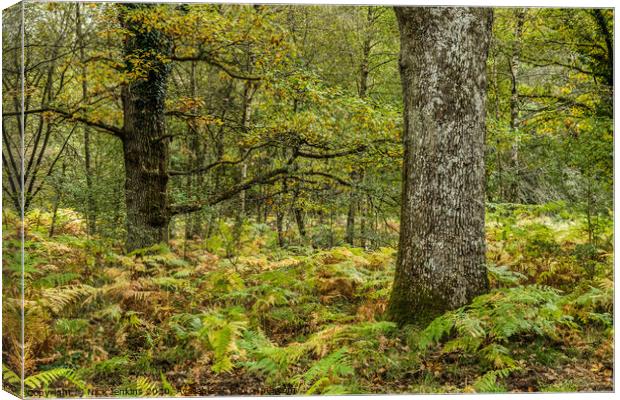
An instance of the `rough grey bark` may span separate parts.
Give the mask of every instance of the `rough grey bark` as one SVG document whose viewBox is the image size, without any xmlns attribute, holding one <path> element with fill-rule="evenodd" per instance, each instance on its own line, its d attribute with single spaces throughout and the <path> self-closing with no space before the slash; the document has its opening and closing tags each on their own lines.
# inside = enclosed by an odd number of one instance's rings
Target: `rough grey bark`
<svg viewBox="0 0 620 400">
<path fill-rule="evenodd" d="M 484 207 L 484 151 L 486 82 L 486 62 L 492 26 L 492 10 L 484 8 L 395 7 L 401 36 L 400 67 L 404 98 L 404 157 L 400 241 L 396 272 L 388 310 L 389 317 L 397 322 L 424 324 L 443 312 L 466 304 L 474 297 L 489 290 L 485 266 Z"/>
<path fill-rule="evenodd" d="M 140 21 L 125 21 L 125 10 L 153 7 L 153 5 L 132 3 L 123 5 L 119 16 L 121 23 L 131 34 L 126 37 L 124 45 L 124 55 L 138 55 L 149 62 L 151 66 L 144 76 L 138 76 L 122 87 L 123 118 L 123 145 L 126 177 L 125 188 L 127 215 L 127 230 L 126 247 L 128 251 L 168 241 L 168 228 L 171 217 L 167 193 L 169 153 L 169 138 L 165 138 L 164 106 L 169 69 L 169 64 L 162 62 L 162 57 L 169 57 L 171 49 L 170 41 L 161 31 L 144 26 Z M 126 65 L 127 73 L 135 72 L 129 60 Z"/>
</svg>

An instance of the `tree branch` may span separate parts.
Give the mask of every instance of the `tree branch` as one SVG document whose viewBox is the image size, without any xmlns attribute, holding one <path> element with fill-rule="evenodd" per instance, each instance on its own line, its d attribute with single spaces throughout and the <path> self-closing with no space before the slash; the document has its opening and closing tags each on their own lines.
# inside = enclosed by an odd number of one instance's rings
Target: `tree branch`
<svg viewBox="0 0 620 400">
<path fill-rule="evenodd" d="M 233 186 L 225 191 L 205 201 L 199 201 L 187 204 L 173 205 L 170 206 L 170 214 L 172 215 L 185 214 L 201 210 L 205 206 L 211 206 L 234 197 L 235 195 L 256 185 L 270 183 L 274 181 L 277 176 L 288 173 L 290 166 L 287 166 L 276 169 L 264 174 L 241 183 Z"/>
<path fill-rule="evenodd" d="M 327 159 L 340 157 L 348 155 L 360 153 L 366 150 L 368 146 L 364 145 L 353 149 L 332 153 L 322 153 L 324 154 L 316 153 L 309 153 L 301 151 L 297 152 L 299 156 L 304 158 L 321 159 Z"/>
<path fill-rule="evenodd" d="M 299 174 L 300 175 L 319 176 L 327 178 L 332 180 L 335 181 L 341 185 L 349 187 L 352 187 L 353 185 L 352 183 L 345 180 L 334 175 L 327 173 L 319 171 L 315 171 L 312 170 L 308 171 L 304 171 Z"/>
<path fill-rule="evenodd" d="M 233 71 L 228 67 L 213 59 L 202 54 L 198 54 L 197 56 L 177 56 L 173 55 L 170 59 L 174 61 L 203 61 L 210 65 L 217 67 L 228 75 L 233 78 L 244 80 L 254 81 L 258 81 L 262 79 L 262 77 L 256 76 L 249 76 Z"/>
<path fill-rule="evenodd" d="M 572 99 L 567 97 L 550 95 L 540 94 L 519 94 L 520 97 L 532 99 L 546 99 L 555 100 L 556 102 L 584 109 L 588 111 L 592 112 L 594 111 L 592 107 L 584 103 L 576 101 Z"/>
<path fill-rule="evenodd" d="M 124 136 L 124 131 L 120 128 L 97 121 L 93 121 L 78 115 L 73 112 L 70 112 L 56 108 L 50 107 L 46 108 L 28 110 L 24 111 L 24 114 L 33 114 L 49 112 L 57 114 L 67 119 L 77 121 L 106 132 L 122 139 Z M 16 112 L 9 112 L 1 114 L 3 118 L 12 116 L 21 115 L 21 111 Z"/>
<path fill-rule="evenodd" d="M 236 160 L 219 160 L 207 165 L 206 166 L 187 171 L 183 171 L 173 170 L 168 171 L 169 176 L 184 176 L 204 173 L 216 167 L 223 165 L 233 165 L 238 164 L 246 160 L 252 152 L 252 151 L 269 145 L 271 143 L 265 143 L 249 148 L 242 157 Z"/>
</svg>

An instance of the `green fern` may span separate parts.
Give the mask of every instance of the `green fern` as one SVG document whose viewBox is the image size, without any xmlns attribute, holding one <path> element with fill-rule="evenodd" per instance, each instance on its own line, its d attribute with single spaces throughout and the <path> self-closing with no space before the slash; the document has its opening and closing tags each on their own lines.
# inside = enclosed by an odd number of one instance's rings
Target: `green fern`
<svg viewBox="0 0 620 400">
<path fill-rule="evenodd" d="M 33 287 L 43 287 L 48 288 L 60 286 L 65 285 L 71 282 L 76 281 L 80 281 L 81 275 L 77 273 L 69 272 L 63 273 L 52 273 L 45 276 L 37 280 L 32 283 Z"/>
<path fill-rule="evenodd" d="M 470 352 L 474 352 L 478 350 L 483 343 L 483 337 L 477 337 L 471 336 L 465 335 L 467 336 L 459 336 L 447 342 L 443 345 L 442 352 L 445 353 L 449 353 L 459 351 Z"/>
<path fill-rule="evenodd" d="M 354 372 L 349 355 L 349 350 L 346 346 L 313 363 L 309 369 L 305 373 L 295 376 L 292 381 L 301 389 L 305 389 L 307 394 L 322 393 L 322 386 L 328 386 L 332 384 L 339 383 L 344 377 L 353 375 Z"/>
<path fill-rule="evenodd" d="M 510 367 L 508 368 L 504 368 L 502 369 L 489 371 L 476 380 L 473 386 L 476 391 L 481 392 L 504 392 L 505 388 L 501 385 L 500 385 L 498 381 L 506 378 L 512 373 L 521 369 L 517 367 Z"/>
<path fill-rule="evenodd" d="M 252 311 L 255 313 L 259 313 L 266 312 L 274 306 L 290 304 L 294 304 L 295 293 L 289 290 L 283 288 L 275 287 L 268 285 L 261 285 L 255 288 L 254 292 L 258 292 L 255 295 L 256 300 L 252 306 Z"/>
<path fill-rule="evenodd" d="M 557 329 L 562 326 L 570 328 L 576 328 L 571 316 L 563 313 L 560 307 L 563 299 L 557 290 L 534 285 L 507 289 L 503 289 L 478 297 L 469 305 L 455 311 L 447 313 L 435 319 L 423 332 L 420 339 L 420 348 L 425 348 L 456 331 L 459 337 L 469 337 L 473 339 L 487 339 L 499 341 L 505 341 L 515 335 L 522 334 L 530 334 L 549 337 L 553 339 L 557 338 Z M 462 350 L 472 350 L 470 346 Z M 473 342 L 467 342 L 468 346 Z"/>
<path fill-rule="evenodd" d="M 285 381 L 291 366 L 299 362 L 302 357 L 307 353 L 307 348 L 299 343 L 293 343 L 283 347 L 276 346 L 261 332 L 249 331 L 244 332 L 244 335 L 239 347 L 246 351 L 247 357 L 251 360 L 241 363 L 251 371 L 258 372 L 266 376 L 269 383 Z"/>
<path fill-rule="evenodd" d="M 46 371 L 44 371 L 34 375 L 32 375 L 24 379 L 24 385 L 32 389 L 37 389 L 48 386 L 55 381 L 59 379 L 64 378 L 67 374 L 72 373 L 72 370 L 65 368 L 57 368 Z"/>
<path fill-rule="evenodd" d="M 593 321 L 598 322 L 605 326 L 609 327 L 613 325 L 612 310 L 613 312 L 613 283 L 609 280 L 597 281 L 597 285 L 583 287 L 576 291 L 571 295 L 566 297 L 562 304 L 573 315 L 584 324 Z"/>
<path fill-rule="evenodd" d="M 184 313 L 172 315 L 168 321 L 168 326 L 174 335 L 176 339 L 182 342 L 186 341 L 193 335 L 202 328 L 202 323 L 201 316 L 192 314 Z"/>
<path fill-rule="evenodd" d="M 245 286 L 243 278 L 237 273 L 227 269 L 225 270 L 220 270 L 211 272 L 206 275 L 206 279 L 210 292 L 214 295 L 223 295 L 228 294 L 234 291 L 243 289 Z"/>
<path fill-rule="evenodd" d="M 63 335 L 75 336 L 84 333 L 88 327 L 89 321 L 85 319 L 66 319 L 62 318 L 55 321 L 54 330 L 59 333 Z"/>
<path fill-rule="evenodd" d="M 160 244 L 156 244 L 149 247 L 137 249 L 129 253 L 128 256 L 134 256 L 139 257 L 159 255 L 170 254 L 170 248 L 164 244 Z"/>
<path fill-rule="evenodd" d="M 517 365 L 516 361 L 509 355 L 510 353 L 509 349 L 501 345 L 493 343 L 483 348 L 480 352 L 485 360 L 492 364 L 494 368 L 498 369 L 511 368 L 516 367 Z"/>
<path fill-rule="evenodd" d="M 157 384 L 148 378 L 144 377 L 138 377 L 135 382 L 135 387 L 140 397 L 154 397 L 158 395 L 159 391 Z"/>
<path fill-rule="evenodd" d="M 3 381 L 9 384 L 14 385 L 21 386 L 21 378 L 4 364 L 2 365 L 3 371 Z"/>
<path fill-rule="evenodd" d="M 330 384 L 322 388 L 321 393 L 323 395 L 337 395 L 358 394 L 363 393 L 356 385 L 348 384 Z M 306 393 L 309 394 L 311 393 Z"/>
<path fill-rule="evenodd" d="M 234 367 L 230 356 L 238 350 L 237 341 L 241 336 L 247 325 L 247 320 L 241 309 L 233 308 L 221 312 L 214 311 L 208 314 L 203 317 L 202 322 L 203 326 L 198 333 L 198 337 L 203 340 L 214 353 L 214 363 L 212 366 L 212 370 L 217 373 L 231 371 Z"/>
<path fill-rule="evenodd" d="M 160 372 L 161 385 L 162 387 L 164 396 L 176 396 L 177 392 L 167 379 L 163 372 Z"/>
<path fill-rule="evenodd" d="M 117 356 L 101 361 L 97 362 L 85 370 L 85 374 L 92 377 L 100 375 L 101 376 L 112 376 L 118 373 L 123 370 L 126 370 L 131 363 L 127 356 Z"/>
<path fill-rule="evenodd" d="M 419 336 L 418 348 L 422 350 L 426 349 L 435 343 L 437 343 L 445 336 L 450 334 L 455 325 L 455 313 L 447 313 L 432 321 L 426 329 Z"/>
<path fill-rule="evenodd" d="M 552 340 L 559 340 L 559 329 L 576 329 L 577 327 L 571 316 L 563 312 L 562 305 L 565 299 L 556 289 L 533 285 L 529 286 L 498 290 L 474 299 L 471 304 L 436 318 L 420 335 L 419 348 L 424 349 L 434 344 L 439 344 L 446 338 L 452 338 L 440 346 L 443 353 L 460 352 L 479 358 L 485 368 L 491 369 L 480 377 L 474 386 L 475 390 L 492 392 L 503 390 L 498 381 L 519 368 L 509 349 L 505 344 L 517 335 L 530 335 Z"/>
<path fill-rule="evenodd" d="M 282 347 L 274 345 L 262 332 L 246 331 L 241 342 L 241 347 L 246 353 L 247 360 L 241 364 L 252 371 L 259 372 L 266 376 L 268 382 L 293 382 L 300 390 L 312 393 L 319 392 L 324 393 L 328 386 L 334 385 L 343 377 L 353 373 L 351 355 L 353 347 L 362 354 L 366 354 L 363 350 L 369 348 L 378 348 L 377 340 L 384 335 L 388 335 L 397 329 L 393 322 L 382 321 L 373 323 L 366 322 L 352 325 L 330 325 L 310 336 L 302 343 L 295 342 Z M 291 376 L 290 371 L 300 368 L 306 372 Z M 327 374 L 332 377 L 329 382 L 321 381 L 322 377 Z M 335 385 L 333 390 L 337 391 Z"/>
<path fill-rule="evenodd" d="M 330 385 L 330 378 L 326 376 L 317 380 L 305 393 L 305 395 L 308 395 L 319 394 L 326 388 Z"/>
<path fill-rule="evenodd" d="M 167 291 L 174 292 L 184 292 L 188 294 L 192 294 L 196 291 L 191 285 L 189 280 L 183 279 L 167 276 L 151 278 L 149 281 L 155 285 Z"/>
<path fill-rule="evenodd" d="M 40 373 L 30 376 L 24 379 L 24 385 L 31 389 L 39 389 L 46 388 L 51 384 L 56 381 L 63 378 L 70 382 L 77 387 L 83 392 L 83 396 L 87 396 L 88 393 L 87 384 L 82 380 L 78 376 L 73 370 L 66 368 L 56 368 L 49 370 L 40 372 Z"/>
<path fill-rule="evenodd" d="M 487 270 L 489 277 L 492 282 L 496 282 L 504 286 L 513 286 L 518 284 L 526 278 L 526 276 L 518 272 L 510 270 L 507 266 L 502 266 L 488 265 Z"/>
</svg>

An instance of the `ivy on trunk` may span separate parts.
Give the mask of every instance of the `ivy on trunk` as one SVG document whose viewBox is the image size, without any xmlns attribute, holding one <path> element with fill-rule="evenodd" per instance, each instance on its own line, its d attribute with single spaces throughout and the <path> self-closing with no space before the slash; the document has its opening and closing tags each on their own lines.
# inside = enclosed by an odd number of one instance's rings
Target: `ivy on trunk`
<svg viewBox="0 0 620 400">
<path fill-rule="evenodd" d="M 171 42 L 165 34 L 141 20 L 139 11 L 153 7 L 145 4 L 127 4 L 122 6 L 119 16 L 122 27 L 128 31 L 124 44 L 125 68 L 130 81 L 122 87 L 123 121 L 123 145 L 126 181 L 125 188 L 127 215 L 127 232 L 126 247 L 128 251 L 166 241 L 168 237 L 168 228 L 171 217 L 167 194 L 169 153 L 169 139 L 165 135 L 164 106 L 168 76 L 170 69 L 168 60 L 171 54 Z"/>
</svg>

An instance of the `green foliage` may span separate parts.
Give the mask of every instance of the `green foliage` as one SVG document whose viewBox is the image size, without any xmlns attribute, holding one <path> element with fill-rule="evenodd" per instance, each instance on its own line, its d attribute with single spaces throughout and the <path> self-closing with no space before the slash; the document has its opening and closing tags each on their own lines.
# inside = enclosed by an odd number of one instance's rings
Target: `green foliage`
<svg viewBox="0 0 620 400">
<path fill-rule="evenodd" d="M 83 396 L 88 396 L 88 390 L 85 382 L 79 378 L 73 370 L 65 368 L 56 368 L 44 371 L 29 376 L 24 379 L 24 384 L 27 388 L 34 389 L 47 389 L 51 384 L 60 379 L 65 379 L 78 388 L 83 391 Z"/>
<path fill-rule="evenodd" d="M 243 289 L 245 285 L 242 277 L 238 273 L 229 271 L 222 269 L 222 270 L 211 272 L 206 276 L 206 280 L 209 286 L 210 291 L 215 295 L 221 295 L 226 294 Z"/>
<path fill-rule="evenodd" d="M 514 356 L 510 344 L 515 338 L 529 336 L 539 337 L 554 341 L 560 341 L 562 332 L 577 330 L 578 326 L 571 315 L 567 315 L 563 310 L 566 299 L 557 290 L 533 285 L 506 289 L 499 289 L 486 295 L 477 297 L 471 304 L 437 318 L 421 333 L 419 344 L 421 349 L 425 349 L 445 338 L 450 339 L 442 345 L 441 351 L 445 353 L 460 352 L 478 357 L 486 365 L 491 368 L 475 382 L 474 389 L 481 391 L 504 391 L 503 387 L 499 386 L 498 379 L 502 379 L 521 368 Z"/>
<path fill-rule="evenodd" d="M 487 170 L 490 177 L 487 192 L 495 201 L 517 203 L 544 203 L 562 200 L 571 207 L 590 216 L 585 229 L 594 240 L 599 226 L 598 215 L 604 215 L 611 206 L 611 151 L 613 124 L 610 111 L 612 103 L 612 81 L 609 69 L 612 51 L 605 43 L 609 44 L 612 20 L 609 10 L 525 9 L 502 9 L 495 12 L 494 39 L 489 58 L 490 102 L 487 138 Z M 544 24 L 545 29 L 538 29 L 539 24 Z"/>
<path fill-rule="evenodd" d="M 526 277 L 522 274 L 511 270 L 506 266 L 498 266 L 488 265 L 487 267 L 489 278 L 492 283 L 496 285 L 500 285 L 512 286 L 517 284 Z"/>
<path fill-rule="evenodd" d="M 578 385 L 573 382 L 569 379 L 568 381 L 547 385 L 541 388 L 541 392 L 574 392 L 578 391 Z"/>
<path fill-rule="evenodd" d="M 613 282 L 605 277 L 596 281 L 591 285 L 582 285 L 570 295 L 566 297 L 563 303 L 565 309 L 572 313 L 581 323 L 586 324 L 589 322 L 597 322 L 606 327 L 611 327 L 613 323 Z"/>
<path fill-rule="evenodd" d="M 202 327 L 197 333 L 198 337 L 207 344 L 209 349 L 213 351 L 214 355 L 214 362 L 212 368 L 215 373 L 226 372 L 232 370 L 234 366 L 231 357 L 237 350 L 237 340 L 241 336 L 247 325 L 247 320 L 241 308 L 231 308 L 222 312 L 214 311 L 207 314 L 202 318 Z"/>
<path fill-rule="evenodd" d="M 337 393 L 344 388 L 337 384 L 347 377 L 353 375 L 354 371 L 347 353 L 350 351 L 347 347 L 344 347 L 322 358 L 311 366 L 307 371 L 294 377 L 293 381 L 300 389 L 305 390 L 307 395 L 325 393 Z"/>
<path fill-rule="evenodd" d="M 88 327 L 89 321 L 85 319 L 66 319 L 62 318 L 57 320 L 56 321 L 54 327 L 55 331 L 62 335 L 73 336 L 84 334 Z"/>
<path fill-rule="evenodd" d="M 148 247 L 134 250 L 127 255 L 130 256 L 134 256 L 138 257 L 153 256 L 169 254 L 170 250 L 167 245 L 161 244 L 155 244 L 155 245 Z"/>
<path fill-rule="evenodd" d="M 43 287 L 52 287 L 63 286 L 73 282 L 80 279 L 80 275 L 77 273 L 68 272 L 70 273 L 52 273 L 43 277 L 35 282 L 33 282 L 33 285 L 40 285 Z"/>
<path fill-rule="evenodd" d="M 402 326 L 383 320 L 393 278 L 396 253 L 392 247 L 368 251 L 354 246 L 318 250 L 299 246 L 275 250 L 266 239 L 265 228 L 248 229 L 235 256 L 223 259 L 206 252 L 202 241 L 178 242 L 126 256 L 109 247 L 96 250 L 96 261 L 87 261 L 93 249 L 85 245 L 81 235 L 50 238 L 43 234 L 27 244 L 36 263 L 32 271 L 27 299 L 28 347 L 46 361 L 37 365 L 28 381 L 33 389 L 51 391 L 63 387 L 98 390 L 106 388 L 130 389 L 141 395 L 186 393 L 197 377 L 220 380 L 242 378 L 244 382 L 260 382 L 262 393 L 337 394 L 392 392 L 500 392 L 512 390 L 524 372 L 532 368 L 557 368 L 574 363 L 600 362 L 605 372 L 612 353 L 613 311 L 612 250 L 601 242 L 592 249 L 585 240 L 579 217 L 565 212 L 567 205 L 559 203 L 544 206 L 492 205 L 488 212 L 488 272 L 493 290 L 463 307 L 440 316 L 425 328 Z M 582 267 L 586 259 L 596 263 L 592 275 Z M 542 377 L 539 389 L 551 388 Z M 455 382 L 467 382 L 464 387 L 454 386 Z M 59 349 L 60 357 L 49 349 Z"/>
<path fill-rule="evenodd" d="M 560 306 L 562 297 L 557 291 L 550 288 L 535 286 L 522 287 L 497 290 L 489 294 L 477 297 L 471 304 L 455 311 L 447 313 L 433 321 L 423 333 L 422 338 L 422 347 L 427 346 L 440 340 L 455 331 L 458 337 L 448 344 L 460 339 L 466 341 L 449 347 L 452 349 L 475 350 L 487 340 L 505 342 L 515 335 L 522 335 L 527 334 L 558 338 L 558 330 L 563 327 L 576 328 L 572 316 L 564 314 Z"/>
<path fill-rule="evenodd" d="M 90 374 L 94 376 L 112 376 L 126 369 L 131 363 L 127 356 L 117 356 L 95 363 L 93 366 L 86 370 L 86 374 Z"/>
<path fill-rule="evenodd" d="M 291 365 L 297 363 L 305 353 L 306 349 L 302 346 L 298 344 L 292 344 L 288 346 L 282 347 L 275 345 L 261 332 L 246 331 L 241 346 L 248 353 L 250 360 L 243 363 L 250 371 L 257 371 L 263 374 L 272 382 L 287 381 L 286 375 L 289 371 Z"/>
<path fill-rule="evenodd" d="M 519 368 L 512 367 L 510 368 L 506 368 L 489 371 L 482 376 L 474 382 L 474 387 L 477 391 L 484 392 L 504 392 L 506 391 L 505 387 L 499 384 L 497 380 L 507 378 L 511 373 L 519 370 Z"/>
<path fill-rule="evenodd" d="M 167 379 L 165 375 L 162 373 L 160 373 L 161 383 L 162 388 L 166 396 L 176 396 L 177 392 Z"/>
<path fill-rule="evenodd" d="M 158 384 L 145 377 L 138 377 L 135 382 L 135 386 L 139 393 L 141 397 L 152 397 L 153 395 L 158 393 Z"/>
<path fill-rule="evenodd" d="M 15 373 L 9 368 L 5 365 L 3 363 L 2 375 L 3 373 L 3 382 L 7 383 L 11 385 L 18 386 L 21 384 L 21 377 L 19 376 Z"/>
</svg>

